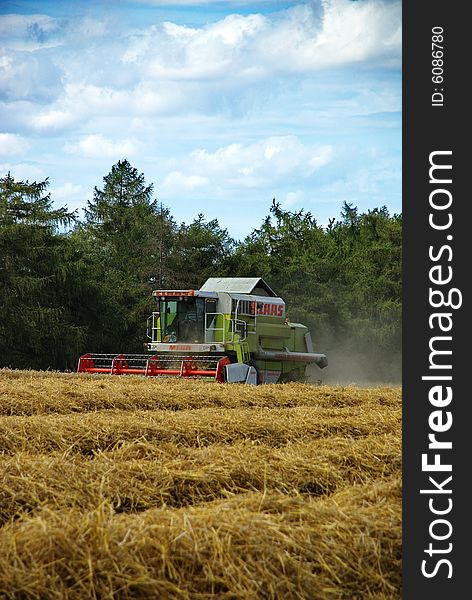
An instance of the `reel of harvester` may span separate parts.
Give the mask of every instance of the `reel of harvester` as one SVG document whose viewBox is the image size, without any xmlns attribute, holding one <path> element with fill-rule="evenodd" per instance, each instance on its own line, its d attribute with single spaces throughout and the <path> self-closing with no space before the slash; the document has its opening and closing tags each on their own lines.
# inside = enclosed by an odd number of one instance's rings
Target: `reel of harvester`
<svg viewBox="0 0 472 600">
<path fill-rule="evenodd" d="M 210 378 L 220 382 L 224 382 L 224 367 L 231 362 L 227 356 L 194 356 L 161 355 L 113 354 L 91 354 L 87 353 L 79 358 L 77 373 L 83 373 L 121 375 L 138 375 L 152 377 Z"/>
</svg>

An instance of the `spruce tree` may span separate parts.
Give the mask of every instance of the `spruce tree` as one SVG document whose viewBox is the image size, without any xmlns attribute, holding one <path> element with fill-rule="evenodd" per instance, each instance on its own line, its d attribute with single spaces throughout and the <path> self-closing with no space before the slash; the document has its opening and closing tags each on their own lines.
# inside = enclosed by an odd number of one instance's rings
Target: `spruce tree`
<svg viewBox="0 0 472 600">
<path fill-rule="evenodd" d="M 93 198 L 88 203 L 85 212 L 85 221 L 75 234 L 81 242 L 93 264 L 102 295 L 107 297 L 107 309 L 102 315 L 101 329 L 109 333 L 96 350 L 105 351 L 135 352 L 144 350 L 146 317 L 156 308 L 151 293 L 153 289 L 167 285 L 171 287 L 174 277 L 171 257 L 175 225 L 168 209 L 153 199 L 153 185 L 146 184 L 144 175 L 131 165 L 127 159 L 119 160 L 103 179 L 102 190 L 95 186 Z"/>
<path fill-rule="evenodd" d="M 70 303 L 79 283 L 77 278 L 75 257 L 67 237 L 59 232 L 75 220 L 75 215 L 64 207 L 54 210 L 48 189 L 48 179 L 41 182 L 16 181 L 9 173 L 0 180 L 0 364 L 4 366 L 39 368 L 72 366 L 72 357 L 85 332 L 85 328 L 76 322 L 70 312 Z"/>
</svg>

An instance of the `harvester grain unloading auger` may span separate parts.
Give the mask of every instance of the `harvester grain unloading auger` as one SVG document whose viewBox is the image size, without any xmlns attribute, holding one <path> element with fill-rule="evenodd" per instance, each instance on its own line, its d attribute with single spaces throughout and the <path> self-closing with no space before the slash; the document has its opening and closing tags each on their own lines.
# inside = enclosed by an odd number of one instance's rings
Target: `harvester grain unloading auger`
<svg viewBox="0 0 472 600">
<path fill-rule="evenodd" d="M 243 382 L 251 384 L 304 380 L 307 365 L 315 363 L 322 369 L 328 365 L 326 355 L 314 352 L 309 331 L 304 325 L 289 322 L 286 315 L 285 304 L 261 278 L 209 278 L 200 290 L 157 290 L 153 292 L 159 308 L 148 319 L 148 354 L 86 354 L 79 358 L 78 372 L 120 375 L 126 374 L 191 378 L 212 378 L 220 382 Z"/>
</svg>

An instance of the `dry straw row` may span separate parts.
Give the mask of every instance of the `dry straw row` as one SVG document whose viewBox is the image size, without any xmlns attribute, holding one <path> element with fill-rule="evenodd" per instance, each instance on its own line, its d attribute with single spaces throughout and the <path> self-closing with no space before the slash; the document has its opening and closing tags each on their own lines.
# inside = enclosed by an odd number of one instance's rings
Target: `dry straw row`
<svg viewBox="0 0 472 600">
<path fill-rule="evenodd" d="M 307 443 L 292 443 L 277 449 L 240 442 L 230 447 L 215 446 L 182 452 L 182 448 L 168 444 L 165 449 L 146 442 L 127 444 L 117 451 L 100 454 L 93 460 L 57 455 L 38 456 L 20 455 L 0 458 L 0 467 L 3 477 L 0 487 L 0 522 L 6 522 L 47 507 L 56 509 L 68 507 L 83 510 L 91 510 L 106 500 L 119 512 L 137 512 L 160 506 L 180 507 L 193 505 L 250 491 L 274 492 L 312 496 L 327 495 L 350 485 L 370 482 L 397 474 L 400 468 L 401 450 L 399 441 L 383 436 L 359 440 L 317 440 Z"/>
<path fill-rule="evenodd" d="M 395 478 L 379 483 L 353 487 L 327 498 L 315 500 L 278 494 L 249 494 L 203 506 L 178 510 L 156 509 L 137 515 L 116 515 L 107 503 L 88 513 L 73 511 L 47 511 L 28 521 L 9 525 L 0 530 L 0 593 L 7 599 L 32 599 L 135 598 L 208 599 L 213 598 L 324 599 L 399 598 L 401 593 L 400 482 Z"/>
<path fill-rule="evenodd" d="M 0 371 L 0 466 L 3 476 L 0 491 L 0 598 L 32 600 L 102 598 L 240 599 L 253 598 L 325 599 L 396 598 L 401 596 L 400 388 L 357 389 L 295 384 L 252 388 L 190 381 L 170 381 L 5 371 Z"/>
<path fill-rule="evenodd" d="M 373 410 L 339 411 L 335 414 L 311 406 L 288 409 L 234 409 L 230 410 L 205 408 L 198 411 L 120 411 L 65 415 L 40 415 L 29 417 L 3 417 L 0 422 L 0 445 L 4 453 L 14 454 L 18 451 L 36 453 L 55 451 L 89 454 L 111 449 L 124 442 L 140 439 L 155 443 L 169 442 L 186 446 L 199 447 L 214 444 L 231 444 L 241 440 L 250 440 L 276 447 L 295 439 L 308 441 L 316 438 L 338 436 L 353 438 L 390 433 L 399 429 L 400 412 L 383 412 L 377 407 Z"/>
<path fill-rule="evenodd" d="M 382 407 L 397 406 L 401 388 L 370 388 L 316 386 L 297 383 L 251 387 L 237 384 L 219 385 L 206 381 L 147 378 L 133 376 L 125 377 L 76 374 L 44 373 L 29 371 L 15 371 L 4 369 L 0 371 L 0 415 L 28 415 L 50 413 L 72 413 L 112 409 L 125 410 L 179 410 L 200 409 L 206 407 L 238 408 L 249 407 L 280 407 L 317 406 L 329 409 L 360 406 L 367 403 Z"/>
</svg>

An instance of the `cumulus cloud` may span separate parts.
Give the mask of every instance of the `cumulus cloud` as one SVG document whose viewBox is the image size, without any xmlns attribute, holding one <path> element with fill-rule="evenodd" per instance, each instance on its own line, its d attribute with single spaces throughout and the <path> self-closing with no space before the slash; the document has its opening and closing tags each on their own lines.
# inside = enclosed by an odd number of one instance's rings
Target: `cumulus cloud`
<svg viewBox="0 0 472 600">
<path fill-rule="evenodd" d="M 258 74 L 277 70 L 293 72 L 299 70 L 324 68 L 338 64 L 349 64 L 359 61 L 383 59 L 399 62 L 401 43 L 401 3 L 389 0 L 313 0 L 288 9 L 266 14 L 230 15 L 221 20 L 199 28 L 191 28 L 167 23 L 161 28 L 155 26 L 137 34 L 123 56 L 124 62 L 148 55 L 155 75 L 185 78 L 210 76 L 224 68 L 224 64 L 231 64 L 233 71 L 230 75 L 240 74 L 254 65 Z M 171 4 L 180 5 L 232 4 L 221 0 L 176 0 Z M 163 0 L 139 0 L 143 3 L 155 5 L 169 4 Z M 240 0 L 237 5 L 252 5 L 249 1 Z"/>
<path fill-rule="evenodd" d="M 24 52 L 16 53 L 3 48 L 0 52 L 0 99 L 5 101 L 20 100 L 30 100 L 42 104 L 52 102 L 59 97 L 62 90 L 61 71 L 54 63 L 49 56 L 44 56 L 31 52 Z"/>
<path fill-rule="evenodd" d="M 72 83 L 65 86 L 64 93 L 61 104 L 64 108 L 63 112 L 67 112 L 71 115 L 80 116 L 92 115 L 99 116 L 113 114 L 135 114 L 139 115 L 146 114 L 158 114 L 166 112 L 180 103 L 183 93 L 169 88 L 163 90 L 154 88 L 146 83 L 140 84 L 129 90 L 118 90 L 108 87 Z"/>
<path fill-rule="evenodd" d="M 0 133 L 0 155 L 10 156 L 13 155 L 23 154 L 29 149 L 29 145 L 28 141 L 19 135 L 6 133 Z"/>
<path fill-rule="evenodd" d="M 82 192 L 82 186 L 78 184 L 74 184 L 70 182 L 66 182 L 65 184 L 56 188 L 51 188 L 51 196 L 56 200 L 61 200 L 70 198 L 75 196 Z"/>
<path fill-rule="evenodd" d="M 34 129 L 41 131 L 54 131 L 61 130 L 75 122 L 77 120 L 77 116 L 70 112 L 63 110 L 48 110 L 33 114 L 30 118 L 30 122 Z"/>
<path fill-rule="evenodd" d="M 95 134 L 85 137 L 76 144 L 69 144 L 64 147 L 65 151 L 71 153 L 79 153 L 88 158 L 105 158 L 118 159 L 127 156 L 132 156 L 137 151 L 137 145 L 133 140 L 125 139 L 114 141 L 107 138 L 100 134 Z"/>
<path fill-rule="evenodd" d="M 295 73 L 351 64 L 362 61 L 399 63 L 401 43 L 401 3 L 384 0 L 362 0 L 358 2 L 347 0 L 321 0 L 295 7 L 266 16 L 260 14 L 242 15 L 230 15 L 219 21 L 197 28 L 167 23 L 139 32 L 131 39 L 121 58 L 125 64 L 131 63 L 146 70 L 151 78 L 181 80 L 224 78 L 260 78 L 275 73 Z"/>
<path fill-rule="evenodd" d="M 329 162 L 333 149 L 329 146 L 305 146 L 295 135 L 286 136 L 274 136 L 248 145 L 234 144 L 218 149 L 212 153 L 202 149 L 197 150 L 192 153 L 189 161 L 193 168 L 205 173 L 224 173 L 230 181 L 238 181 L 248 186 L 254 186 L 263 185 L 267 179 L 281 178 L 296 173 L 302 176 L 309 176 L 318 168 Z"/>
<path fill-rule="evenodd" d="M 305 145 L 295 136 L 274 136 L 246 145 L 234 143 L 211 152 L 205 149 L 198 149 L 190 153 L 188 157 L 180 162 L 181 170 L 168 173 L 159 189 L 159 193 L 165 196 L 177 194 L 179 190 L 207 187 L 212 190 L 244 189 L 245 188 L 262 189 L 292 180 L 309 178 L 319 169 L 330 162 L 333 152 L 332 146 Z M 297 200 L 293 195 L 287 198 L 292 203 Z"/>
<path fill-rule="evenodd" d="M 399 197 L 398 177 L 389 175 L 389 165 L 374 175 L 370 167 L 373 159 L 358 151 L 362 139 L 371 145 L 388 146 L 390 154 L 398 152 L 399 120 L 391 115 L 400 109 L 401 25 L 401 2 L 397 0 L 309 0 L 299 3 L 267 0 L 266 9 L 254 15 L 264 1 L 255 4 L 245 0 L 176 0 L 171 4 L 183 6 L 166 14 L 174 14 L 173 22 L 159 20 L 164 11 L 144 9 L 139 4 L 171 5 L 163 0 L 136 0 L 117 10 L 111 2 L 108 10 L 89 10 L 86 3 L 78 3 L 80 9 L 59 20 L 47 15 L 0 15 L 0 131 L 5 132 L 0 144 L 4 162 L 23 178 L 44 179 L 45 175 L 37 166 L 47 156 L 47 173 L 56 184 L 55 193 L 79 205 L 103 174 L 103 159 L 115 161 L 126 156 L 136 159 L 152 180 L 157 170 L 161 198 L 180 206 L 180 198 L 193 198 L 205 210 L 212 197 L 217 204 L 223 199 L 238 198 L 254 207 L 257 199 L 274 194 L 287 208 L 309 203 L 320 190 L 328 198 L 343 198 L 349 189 L 368 195 L 374 189 L 383 194 L 382 177 Z M 218 10 L 204 9 L 198 14 L 189 5 L 218 4 Z M 28 139 L 33 139 L 37 161 L 29 164 Z M 26 154 L 17 166 L 9 156 Z M 53 2 L 42 5 L 54 14 Z M 72 156 L 60 157 L 60 148 Z"/>
<path fill-rule="evenodd" d="M 9 172 L 17 181 L 44 181 L 47 177 L 42 169 L 34 165 L 26 163 L 0 163 L 0 173 L 5 175 Z"/>
<path fill-rule="evenodd" d="M 53 47 L 60 44 L 60 25 L 57 20 L 47 15 L 41 14 L 28 15 L 10 14 L 0 15 L 0 38 L 4 40 L 8 40 L 8 45 L 12 50 L 27 51 L 32 51 L 42 48 L 46 48 Z"/>
<path fill-rule="evenodd" d="M 176 190 L 180 190 L 191 191 L 208 184 L 210 180 L 208 178 L 197 175 L 187 175 L 179 171 L 171 171 L 165 178 L 160 187 L 160 191 L 165 193 L 168 192 L 174 194 Z"/>
<path fill-rule="evenodd" d="M 51 103 L 59 96 L 62 89 L 61 77 L 63 72 L 57 63 L 54 52 L 55 47 L 61 45 L 61 28 L 57 20 L 46 15 L 21 15 L 9 14 L 0 16 L 0 37 L 2 44 L 0 51 L 0 99 L 6 101 L 29 100 L 40 103 Z"/>
<path fill-rule="evenodd" d="M 401 47 L 401 3 L 387 0 L 316 0 L 268 14 L 232 14 L 204 25 L 191 27 L 169 21 L 141 28 L 114 30 L 108 18 L 79 17 L 62 21 L 43 15 L 9 15 L 0 17 L 0 29 L 5 35 L 4 49 L 0 51 L 0 98 L 9 103 L 20 100 L 34 102 L 36 106 L 29 119 L 30 129 L 53 132 L 109 114 L 124 116 L 183 114 L 190 111 L 211 114 L 251 110 L 253 102 L 251 92 L 277 78 L 309 75 L 324 69 L 354 64 L 399 66 Z M 19 50 L 21 39 L 25 45 Z"/>
</svg>

